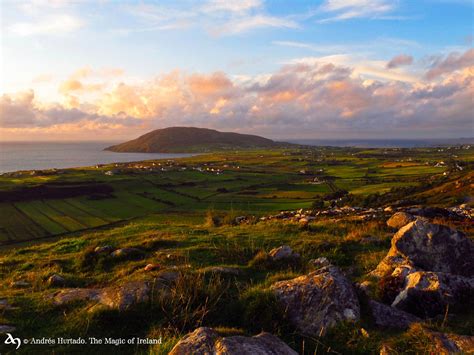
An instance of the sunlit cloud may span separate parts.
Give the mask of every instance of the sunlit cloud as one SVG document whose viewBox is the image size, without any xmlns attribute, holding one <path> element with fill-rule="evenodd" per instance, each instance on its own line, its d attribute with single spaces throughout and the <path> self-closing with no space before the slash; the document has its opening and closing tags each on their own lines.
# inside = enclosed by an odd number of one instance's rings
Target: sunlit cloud
<svg viewBox="0 0 474 355">
<path fill-rule="evenodd" d="M 386 67 L 389 69 L 397 68 L 397 67 L 409 65 L 413 63 L 413 57 L 409 55 L 403 54 L 401 54 L 394 57 L 387 63 Z"/>
<path fill-rule="evenodd" d="M 272 73 L 235 78 L 223 72 L 204 74 L 175 70 L 139 83 L 122 82 L 111 88 L 101 88 L 93 98 L 88 98 L 89 89 L 78 79 L 70 79 L 91 75 L 86 71 L 76 71 L 64 85 L 64 92 L 69 102 L 62 104 L 37 102 L 33 91 L 4 95 L 0 102 L 0 125 L 4 130 L 31 129 L 66 130 L 81 124 L 97 130 L 121 131 L 126 127 L 130 135 L 158 127 L 189 125 L 258 133 L 265 132 L 275 135 L 299 136 L 319 134 L 336 135 L 342 132 L 358 132 L 368 136 L 374 133 L 396 135 L 438 136 L 444 132 L 456 132 L 461 135 L 472 122 L 474 82 L 474 67 L 465 61 L 471 51 L 460 54 L 451 54 L 436 61 L 442 69 L 441 80 L 424 82 L 422 73 L 417 80 L 398 80 L 399 68 L 386 70 L 384 61 L 365 63 L 368 67 L 350 65 L 350 56 L 330 56 L 309 60 L 295 60 Z M 383 71 L 391 73 L 384 77 Z M 428 72 L 435 67 L 427 67 Z"/>
</svg>

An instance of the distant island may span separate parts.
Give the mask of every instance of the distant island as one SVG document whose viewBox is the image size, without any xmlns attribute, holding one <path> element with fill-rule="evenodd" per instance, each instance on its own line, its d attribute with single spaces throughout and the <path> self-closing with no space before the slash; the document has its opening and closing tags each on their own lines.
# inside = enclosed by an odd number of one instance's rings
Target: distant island
<svg viewBox="0 0 474 355">
<path fill-rule="evenodd" d="M 232 149 L 266 148 L 279 146 L 283 144 L 260 136 L 227 132 L 221 132 L 211 129 L 191 127 L 171 127 L 152 131 L 133 140 L 105 148 L 108 151 L 119 152 L 162 153 L 179 153 L 202 152 L 215 150 Z"/>
</svg>

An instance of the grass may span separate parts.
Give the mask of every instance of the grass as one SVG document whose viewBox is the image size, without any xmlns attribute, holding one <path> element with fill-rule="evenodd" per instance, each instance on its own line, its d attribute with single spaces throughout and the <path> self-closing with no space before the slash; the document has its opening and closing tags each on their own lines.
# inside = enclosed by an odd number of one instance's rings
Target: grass
<svg viewBox="0 0 474 355">
<path fill-rule="evenodd" d="M 353 283 L 369 280 L 367 275 L 387 253 L 392 235 L 382 219 L 366 222 L 344 218 L 320 217 L 305 228 L 294 222 L 271 221 L 257 222 L 260 216 L 290 209 L 294 210 L 311 206 L 314 196 L 323 196 L 332 190 L 327 184 L 315 185 L 307 183 L 311 176 L 297 174 L 303 168 L 310 170 L 324 169 L 324 174 L 334 176 L 335 186 L 363 196 L 384 192 L 393 187 L 413 185 L 438 176 L 440 172 L 423 165 L 404 164 L 398 169 L 395 161 L 415 157 L 426 162 L 443 159 L 435 149 L 398 151 L 316 148 L 293 151 L 288 150 L 231 152 L 198 156 L 179 160 L 188 166 L 203 165 L 223 168 L 223 164 L 240 168 L 228 168 L 222 176 L 190 170 L 153 173 L 131 172 L 109 177 L 96 169 L 74 169 L 61 176 L 49 177 L 0 178 L 0 189 L 8 190 L 22 186 L 35 186 L 52 181 L 68 184 L 89 181 L 105 183 L 113 187 L 112 195 L 96 197 L 84 195 L 59 199 L 27 200 L 0 204 L 0 242 L 23 241 L 18 247 L 0 247 L 0 292 L 16 309 L 0 312 L 0 324 L 14 324 L 20 337 L 119 337 L 129 336 L 162 338 L 162 345 L 81 347 L 81 351 L 93 354 L 107 352 L 145 354 L 166 354 L 186 332 L 202 325 L 213 327 L 223 334 L 254 335 L 262 330 L 271 331 L 300 353 L 376 353 L 385 343 L 399 353 L 427 349 L 423 334 L 415 328 L 404 331 L 387 331 L 377 328 L 366 310 L 362 309 L 362 319 L 356 324 L 342 324 L 322 337 L 309 339 L 298 335 L 289 325 L 269 288 L 272 283 L 301 275 L 309 271 L 309 260 L 324 256 L 341 268 Z M 81 302 L 59 308 L 52 305 L 50 295 L 59 289 L 47 285 L 48 277 L 56 273 L 65 277 L 68 285 L 75 287 L 101 287 L 155 277 L 176 267 L 179 271 L 178 281 L 170 286 L 169 292 L 156 294 L 150 303 L 125 312 L 112 311 Z M 428 194 L 433 205 L 445 206 L 449 198 L 469 194 L 468 185 L 456 189 L 456 182 L 472 179 L 472 171 L 468 169 L 441 180 L 428 190 L 417 194 Z M 434 329 L 465 333 L 471 333 L 474 316 L 470 311 L 462 315 L 452 315 L 443 323 L 427 324 Z M 273 263 L 268 256 L 270 249 L 286 244 L 301 255 L 301 263 Z M 106 245 L 116 248 L 132 247 L 141 250 L 139 257 L 118 259 L 94 253 L 96 247 Z M 214 266 L 234 267 L 240 272 L 236 276 L 209 272 Z M 450 225 L 473 237 L 473 225 L 449 220 Z M 78 347 L 64 345 L 46 349 L 58 353 L 75 352 Z M 26 290 L 9 287 L 12 281 L 27 280 L 32 286 Z M 234 221 L 240 215 L 249 216 L 250 223 L 237 225 Z M 472 150 L 459 152 L 460 159 L 470 162 Z M 158 271 L 145 272 L 144 267 L 150 263 L 161 265 Z M 363 179 L 369 168 L 375 182 L 369 184 Z M 38 347 L 24 346 L 19 353 L 37 352 Z M 373 296 L 386 297 L 373 289 Z M 37 238 L 55 236 L 50 240 Z"/>
</svg>

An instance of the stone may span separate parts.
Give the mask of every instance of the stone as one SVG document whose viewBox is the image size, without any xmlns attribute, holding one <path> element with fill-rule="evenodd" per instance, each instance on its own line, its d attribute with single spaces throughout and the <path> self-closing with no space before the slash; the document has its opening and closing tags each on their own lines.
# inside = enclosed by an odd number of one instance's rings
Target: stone
<svg viewBox="0 0 474 355">
<path fill-rule="evenodd" d="M 7 299 L 0 299 L 0 311 L 14 310 L 18 308 L 10 305 Z"/>
<path fill-rule="evenodd" d="M 188 334 L 175 345 L 169 354 L 172 355 L 186 355 L 190 354 L 199 355 L 206 355 L 210 354 L 217 355 L 296 355 L 297 353 L 277 337 L 265 332 L 253 337 L 238 336 L 220 337 L 215 331 L 210 328 L 204 327 L 200 327 L 193 332 Z"/>
<path fill-rule="evenodd" d="M 64 289 L 52 295 L 53 304 L 60 306 L 76 301 L 92 301 L 112 309 L 116 309 L 122 311 L 127 310 L 138 304 L 148 302 L 152 289 L 159 289 L 163 287 L 163 283 L 158 281 L 153 283 L 148 281 L 132 281 L 121 285 L 95 289 L 81 288 Z"/>
<path fill-rule="evenodd" d="M 422 327 L 423 334 L 430 339 L 430 349 L 429 353 L 435 354 L 446 355 L 457 353 L 458 354 L 474 354 L 474 336 L 461 335 L 446 333 L 436 332 Z"/>
<path fill-rule="evenodd" d="M 66 280 L 61 276 L 56 274 L 54 274 L 50 276 L 47 281 L 48 285 L 54 287 L 60 287 L 65 285 L 66 284 Z"/>
<path fill-rule="evenodd" d="M 394 211 L 392 210 L 394 210 L 392 206 L 388 206 L 384 208 L 384 212 L 388 212 L 390 213 Z"/>
<path fill-rule="evenodd" d="M 121 311 L 126 310 L 137 304 L 148 302 L 151 291 L 151 287 L 148 282 L 140 281 L 133 282 L 129 282 L 119 286 L 103 288 L 99 295 L 99 301 L 101 304 L 113 309 L 117 309 Z"/>
<path fill-rule="evenodd" d="M 94 249 L 94 252 L 100 254 L 109 254 L 115 249 L 111 246 L 107 245 L 103 246 L 99 246 Z"/>
<path fill-rule="evenodd" d="M 1 325 L 0 323 L 0 334 L 7 333 L 11 333 L 15 331 L 17 329 L 13 326 L 9 325 Z"/>
<path fill-rule="evenodd" d="M 302 218 L 300 218 L 298 222 L 299 222 L 300 225 L 304 227 L 308 225 L 309 223 L 309 219 L 306 217 Z"/>
<path fill-rule="evenodd" d="M 30 283 L 26 281 L 21 281 L 21 280 L 19 281 L 14 281 L 10 283 L 10 286 L 13 288 L 27 288 L 31 286 L 31 284 Z"/>
<path fill-rule="evenodd" d="M 319 336 L 327 330 L 342 321 L 357 321 L 360 317 L 360 307 L 355 290 L 350 282 L 336 266 L 328 265 L 308 274 L 289 280 L 274 283 L 270 288 L 275 294 L 287 316 L 290 322 L 301 334 L 311 336 Z"/>
<path fill-rule="evenodd" d="M 272 249 L 269 253 L 269 255 L 273 260 L 274 261 L 278 261 L 284 259 L 298 258 L 301 256 L 297 253 L 294 253 L 292 249 L 289 246 L 285 245 L 277 248 Z"/>
<path fill-rule="evenodd" d="M 325 257 L 321 257 L 314 259 L 310 260 L 310 264 L 319 269 L 319 268 L 323 267 L 328 266 L 330 265 L 330 261 Z"/>
<path fill-rule="evenodd" d="M 371 313 L 373 319 L 375 323 L 378 327 L 387 328 L 407 329 L 411 324 L 417 322 L 421 321 L 418 317 L 395 308 L 373 300 L 369 300 L 368 303 Z"/>
<path fill-rule="evenodd" d="M 392 306 L 421 317 L 432 317 L 438 314 L 444 314 L 448 305 L 450 311 L 460 310 L 466 307 L 471 307 L 474 303 L 474 279 L 452 274 L 421 271 L 417 271 L 406 276 L 404 288 L 396 297 L 392 304 Z"/>
<path fill-rule="evenodd" d="M 397 212 L 391 216 L 387 221 L 387 225 L 392 228 L 399 229 L 402 227 L 415 220 L 415 217 L 405 212 Z"/>
<path fill-rule="evenodd" d="M 215 266 L 211 266 L 213 267 L 208 267 L 200 270 L 201 272 L 208 273 L 224 274 L 229 275 L 237 276 L 241 274 L 241 270 L 237 268 L 231 267 Z"/>
<path fill-rule="evenodd" d="M 114 251 L 110 254 L 113 258 L 122 259 L 122 258 L 127 259 L 137 259 L 142 258 L 144 254 L 142 250 L 135 248 L 122 248 Z"/>
<path fill-rule="evenodd" d="M 382 261 L 377 273 L 381 274 L 383 268 L 387 273 L 391 267 L 394 268 L 402 263 L 408 264 L 412 266 L 423 270 L 448 273 L 465 276 L 474 276 L 474 243 L 462 233 L 448 227 L 436 224 L 429 223 L 422 220 L 416 220 L 403 227 L 396 233 L 392 239 L 391 246 L 386 258 Z M 397 260 L 398 265 L 393 264 L 394 260 Z"/>
<path fill-rule="evenodd" d="M 144 271 L 154 271 L 159 270 L 161 269 L 161 265 L 157 264 L 154 264 L 150 263 L 145 266 Z"/>
</svg>

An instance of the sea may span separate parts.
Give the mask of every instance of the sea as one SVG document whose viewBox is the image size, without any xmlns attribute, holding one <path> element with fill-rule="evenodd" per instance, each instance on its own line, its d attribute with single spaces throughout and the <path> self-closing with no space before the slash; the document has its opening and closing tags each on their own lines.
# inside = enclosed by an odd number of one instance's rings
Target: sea
<svg viewBox="0 0 474 355">
<path fill-rule="evenodd" d="M 102 164 L 139 161 L 157 159 L 168 159 L 193 156 L 194 154 L 135 153 L 117 153 L 103 150 L 108 147 L 118 142 L 106 142 L 0 142 L 0 173 L 24 170 L 36 170 L 58 168 L 68 168 L 90 166 Z M 403 140 L 335 140 L 313 139 L 290 139 L 284 141 L 299 144 L 321 146 L 355 147 L 374 148 L 396 148 L 423 147 L 465 144 L 474 144 L 474 138 L 459 138 L 461 139 Z"/>
<path fill-rule="evenodd" d="M 36 170 L 58 168 L 69 168 L 91 166 L 98 164 L 102 164 L 139 161 L 157 159 L 168 159 L 193 156 L 194 154 L 135 153 L 117 153 L 103 150 L 107 147 L 117 143 L 108 141 L 110 142 L 74 142 L 70 143 L 60 142 L 0 142 L 0 173 L 10 172 L 22 170 Z"/>
</svg>

